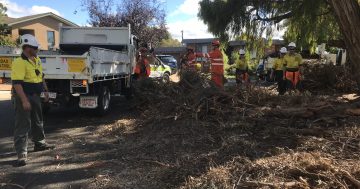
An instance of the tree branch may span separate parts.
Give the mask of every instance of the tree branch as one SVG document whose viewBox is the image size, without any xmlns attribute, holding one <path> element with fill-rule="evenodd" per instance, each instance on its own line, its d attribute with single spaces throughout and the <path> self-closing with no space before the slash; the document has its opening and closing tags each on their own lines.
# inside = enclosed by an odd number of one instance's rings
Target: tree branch
<svg viewBox="0 0 360 189">
<path fill-rule="evenodd" d="M 281 22 L 282 20 L 290 18 L 294 16 L 296 12 L 301 11 L 303 9 L 304 5 L 303 3 L 299 5 L 296 10 L 291 11 L 287 13 L 273 17 L 269 18 L 263 18 L 258 14 L 258 10 L 256 13 L 257 19 L 254 20 L 258 20 L 268 22 L 274 22 L 275 24 Z"/>
<path fill-rule="evenodd" d="M 257 19 L 254 20 L 266 21 L 264 22 L 269 22 L 273 21 L 274 23 L 278 23 L 285 19 L 291 18 L 294 15 L 293 12 L 289 12 L 285 14 L 269 18 L 261 18 L 261 17 L 258 13 L 257 11 L 256 15 L 257 13 Z"/>
</svg>

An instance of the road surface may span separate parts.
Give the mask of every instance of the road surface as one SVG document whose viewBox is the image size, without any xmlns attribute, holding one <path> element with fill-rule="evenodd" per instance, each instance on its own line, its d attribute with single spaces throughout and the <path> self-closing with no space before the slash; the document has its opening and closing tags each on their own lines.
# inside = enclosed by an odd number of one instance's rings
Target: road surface
<svg viewBox="0 0 360 189">
<path fill-rule="evenodd" d="M 0 131 L 0 137 L 8 136 L 12 135 L 12 128 L 14 120 L 12 103 L 11 102 L 10 97 L 11 99 L 10 92 L 8 91 L 0 91 L 0 126 L 1 124 Z"/>
<path fill-rule="evenodd" d="M 100 138 L 95 133 L 96 129 L 102 126 L 115 123 L 119 119 L 128 118 L 129 111 L 127 102 L 121 98 L 113 101 L 113 105 L 111 113 L 103 117 L 89 116 L 88 112 L 82 111 L 76 108 L 57 108 L 44 117 L 45 126 L 45 132 L 48 143 L 55 144 L 56 150 L 41 152 L 33 152 L 33 143 L 29 141 L 29 151 L 28 164 L 24 167 L 13 167 L 14 163 L 17 158 L 13 148 L 13 141 L 12 137 L 14 118 L 14 113 L 9 92 L 0 92 L 0 189 L 6 184 L 16 184 L 22 187 L 27 188 L 92 188 L 87 185 L 93 183 L 94 179 L 98 173 L 92 165 L 101 155 L 102 150 L 109 148 L 111 141 L 106 138 Z"/>
</svg>

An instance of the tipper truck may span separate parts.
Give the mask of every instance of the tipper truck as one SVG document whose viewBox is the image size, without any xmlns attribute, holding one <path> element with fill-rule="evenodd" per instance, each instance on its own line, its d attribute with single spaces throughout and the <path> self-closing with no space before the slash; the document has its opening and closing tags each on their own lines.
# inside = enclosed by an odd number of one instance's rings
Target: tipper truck
<svg viewBox="0 0 360 189">
<path fill-rule="evenodd" d="M 131 94 L 131 80 L 134 68 L 136 64 L 136 37 L 132 35 L 130 27 L 113 27 L 109 28 L 93 27 L 60 27 L 60 50 L 56 51 L 44 51 L 38 54 L 41 58 L 46 82 L 49 89 L 49 95 L 51 104 L 64 105 L 70 106 L 77 105 L 81 108 L 86 109 L 95 109 L 97 113 L 102 114 L 106 113 L 109 109 L 111 104 L 111 97 L 115 95 L 124 95 L 129 97 Z M 14 59 L 20 56 L 20 54 L 2 53 L 0 56 L 0 84 L 11 84 L 11 64 Z M 44 110 L 50 108 L 49 104 L 44 104 Z"/>
</svg>

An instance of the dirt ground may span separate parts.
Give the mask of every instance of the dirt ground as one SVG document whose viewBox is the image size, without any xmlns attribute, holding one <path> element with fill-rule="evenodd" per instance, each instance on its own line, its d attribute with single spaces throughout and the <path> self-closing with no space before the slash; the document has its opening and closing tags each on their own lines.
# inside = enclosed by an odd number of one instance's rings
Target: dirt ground
<svg viewBox="0 0 360 189">
<path fill-rule="evenodd" d="M 57 148 L 51 151 L 29 154 L 29 163 L 26 167 L 18 168 L 12 167 L 15 156 L 11 149 L 11 137 L 5 137 L 0 140 L 0 188 L 145 188 L 149 189 L 168 188 L 360 188 L 360 110 L 359 97 L 355 94 L 312 95 L 308 94 L 279 96 L 272 92 L 273 87 L 251 89 L 248 96 L 237 90 L 220 93 L 221 98 L 210 88 L 205 97 L 199 90 L 200 100 L 190 98 L 186 90 L 179 92 L 181 88 L 174 86 L 166 88 L 167 92 L 147 93 L 142 98 L 129 101 L 121 99 L 116 102 L 111 113 L 104 117 L 89 116 L 85 113 L 77 110 L 55 110 L 47 116 L 47 125 L 51 126 L 47 130 L 49 142 L 56 144 Z M 149 89 L 157 92 L 157 86 L 149 85 Z M 173 103 L 180 103 L 184 105 L 175 107 Z M 175 98 L 174 93 L 180 95 Z M 148 97 L 152 102 L 146 101 Z"/>
</svg>

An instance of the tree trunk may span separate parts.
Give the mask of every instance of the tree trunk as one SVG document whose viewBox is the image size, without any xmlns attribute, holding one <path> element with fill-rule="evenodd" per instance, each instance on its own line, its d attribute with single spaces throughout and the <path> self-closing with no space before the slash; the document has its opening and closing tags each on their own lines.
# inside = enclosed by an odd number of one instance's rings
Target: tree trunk
<svg viewBox="0 0 360 189">
<path fill-rule="evenodd" d="M 343 35 L 345 44 L 347 49 L 347 55 L 350 56 L 350 62 L 352 69 L 354 78 L 358 84 L 358 88 L 360 91 L 360 6 L 358 0 L 329 0 L 332 7 L 338 22 L 340 28 Z"/>
</svg>

